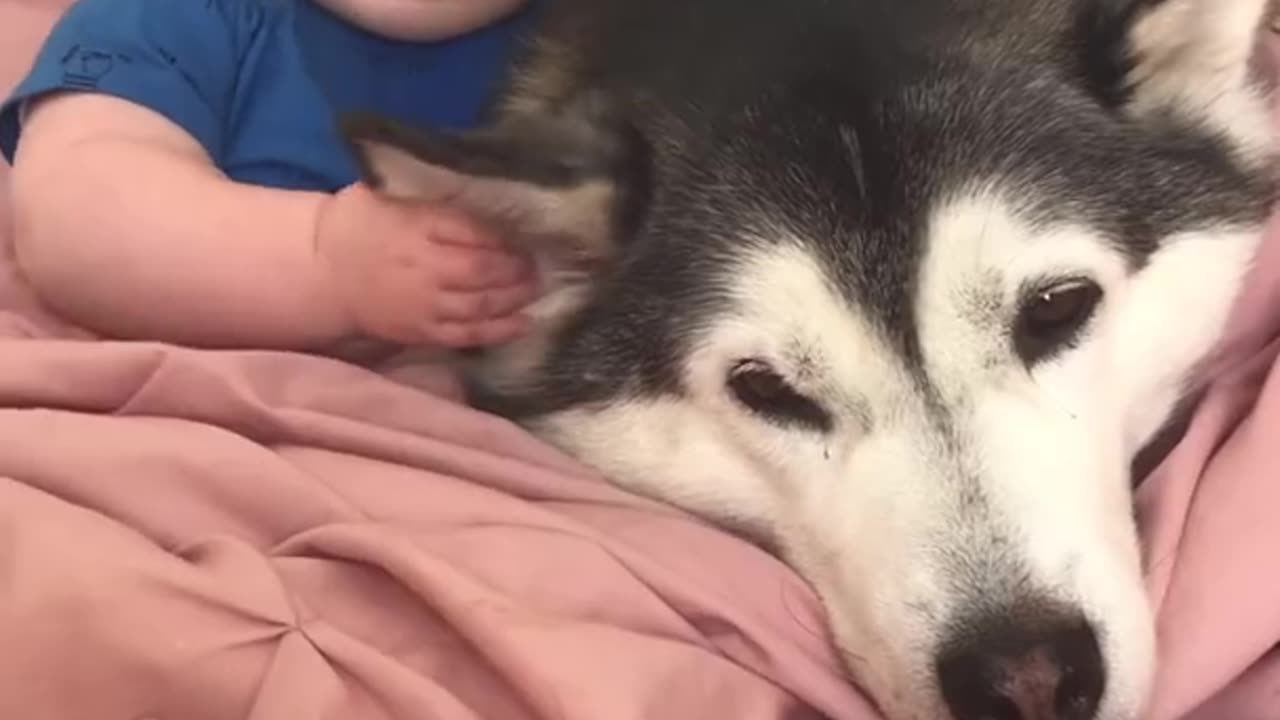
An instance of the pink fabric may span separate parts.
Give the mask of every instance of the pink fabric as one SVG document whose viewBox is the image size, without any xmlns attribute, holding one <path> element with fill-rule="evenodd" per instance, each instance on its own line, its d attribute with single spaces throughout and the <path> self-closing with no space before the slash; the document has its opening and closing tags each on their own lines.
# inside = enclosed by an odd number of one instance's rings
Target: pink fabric
<svg viewBox="0 0 1280 720">
<path fill-rule="evenodd" d="M 336 362 L 287 354 L 193 352 L 143 345 L 21 339 L 0 344 L 0 518 L 4 518 L 5 578 L 0 614 L 0 717 L 119 718 L 696 718 L 713 708 L 735 718 L 783 719 L 804 700 L 833 717 L 866 717 L 852 691 L 842 682 L 822 635 L 819 606 L 799 579 L 762 552 L 672 511 L 624 496 L 508 424 Z"/>
<path fill-rule="evenodd" d="M 7 269 L 0 274 L 0 717 L 37 719 L 582 718 L 794 718 L 807 706 L 839 719 L 874 720 L 870 708 L 839 676 L 814 596 L 796 576 L 762 552 L 675 511 L 622 494 L 510 424 L 336 361 L 282 353 L 197 352 L 152 345 L 87 342 L 36 306 Z M 1233 351 L 1183 442 L 1138 494 L 1150 562 L 1150 590 L 1160 609 L 1161 667 L 1152 720 L 1276 720 L 1280 713 L 1280 528 L 1272 439 L 1280 436 L 1280 387 L 1273 371 L 1280 338 L 1280 229 L 1267 247 L 1228 344 Z M 59 3 L 0 0 L 0 88 L 15 80 Z"/>
</svg>

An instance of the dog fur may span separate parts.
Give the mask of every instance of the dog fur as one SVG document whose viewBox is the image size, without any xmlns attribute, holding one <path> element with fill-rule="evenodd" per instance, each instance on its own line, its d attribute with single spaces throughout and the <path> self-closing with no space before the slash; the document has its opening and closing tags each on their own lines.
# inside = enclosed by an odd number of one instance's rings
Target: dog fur
<svg viewBox="0 0 1280 720">
<path fill-rule="evenodd" d="M 473 402 L 515 419 L 632 490 L 672 503 L 777 549 L 821 594 L 849 671 L 892 720 L 1137 720 L 1144 712 L 1154 667 L 1154 636 L 1131 509 L 1129 464 L 1194 388 L 1195 371 L 1218 339 L 1271 207 L 1274 188 L 1268 69 L 1256 53 L 1266 0 L 550 0 L 485 129 L 446 134 L 365 115 L 344 122 L 370 183 L 393 197 L 451 204 L 497 226 L 537 256 L 549 291 L 531 310 L 535 327 L 523 340 L 465 356 Z"/>
</svg>

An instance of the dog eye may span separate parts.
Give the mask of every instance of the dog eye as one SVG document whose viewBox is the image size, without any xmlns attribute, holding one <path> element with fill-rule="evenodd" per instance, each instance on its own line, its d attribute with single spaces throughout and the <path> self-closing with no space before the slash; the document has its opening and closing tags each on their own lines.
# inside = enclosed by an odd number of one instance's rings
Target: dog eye
<svg viewBox="0 0 1280 720">
<path fill-rule="evenodd" d="M 727 386 L 739 402 L 750 410 L 776 423 L 787 425 L 800 425 L 816 431 L 830 431 L 832 424 L 832 418 L 822 407 L 796 390 L 778 373 L 766 363 L 755 360 L 746 360 L 738 363 L 730 372 Z"/>
<path fill-rule="evenodd" d="M 1037 290 L 1027 296 L 1022 305 L 1014 329 L 1015 351 L 1028 366 L 1047 359 L 1059 351 L 1069 347 L 1092 316 L 1102 297 L 1102 290 L 1095 282 L 1082 279 L 1075 279 Z"/>
</svg>

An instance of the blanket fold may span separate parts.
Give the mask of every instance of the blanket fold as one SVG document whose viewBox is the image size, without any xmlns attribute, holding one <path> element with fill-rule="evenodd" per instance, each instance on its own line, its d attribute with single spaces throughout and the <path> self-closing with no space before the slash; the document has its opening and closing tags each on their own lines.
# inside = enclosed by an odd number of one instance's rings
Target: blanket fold
<svg viewBox="0 0 1280 720">
<path fill-rule="evenodd" d="M 0 342 L 0 475 L 7 477 L 4 508 L 12 598 L 0 604 L 5 646 L 25 649 L 0 660 L 0 707 L 24 717 L 102 717 L 693 718 L 720 707 L 733 718 L 872 717 L 867 705 L 842 678 L 824 633 L 821 609 L 806 584 L 766 553 L 668 507 L 622 493 L 509 423 L 333 360 L 281 353 L 204 352 L 152 345 L 26 339 Z M 53 702 L 73 685 L 88 691 Z"/>
</svg>

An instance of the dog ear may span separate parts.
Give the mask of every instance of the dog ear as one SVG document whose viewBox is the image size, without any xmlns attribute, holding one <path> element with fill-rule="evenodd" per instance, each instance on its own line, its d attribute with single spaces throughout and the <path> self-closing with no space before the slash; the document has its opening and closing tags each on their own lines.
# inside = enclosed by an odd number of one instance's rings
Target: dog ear
<svg viewBox="0 0 1280 720">
<path fill-rule="evenodd" d="M 637 180 L 634 140 L 611 115 L 583 107 L 557 114 L 511 118 L 486 129 L 462 132 L 439 132 L 409 126 L 377 115 L 351 114 L 340 118 L 341 131 L 354 150 L 365 184 L 392 198 L 436 203 L 461 211 L 502 233 L 509 242 L 530 252 L 546 271 L 558 275 L 592 275 L 614 258 L 635 194 L 629 185 Z"/>
<path fill-rule="evenodd" d="M 1115 103 L 1135 118 L 1173 118 L 1198 125 L 1226 138 L 1246 157 L 1255 158 L 1271 149 L 1271 128 L 1267 102 L 1271 83 L 1269 50 L 1263 41 L 1274 20 L 1273 0 L 1090 0 L 1082 21 L 1093 55 L 1086 62 L 1086 72 L 1108 66 L 1112 75 Z"/>
</svg>

